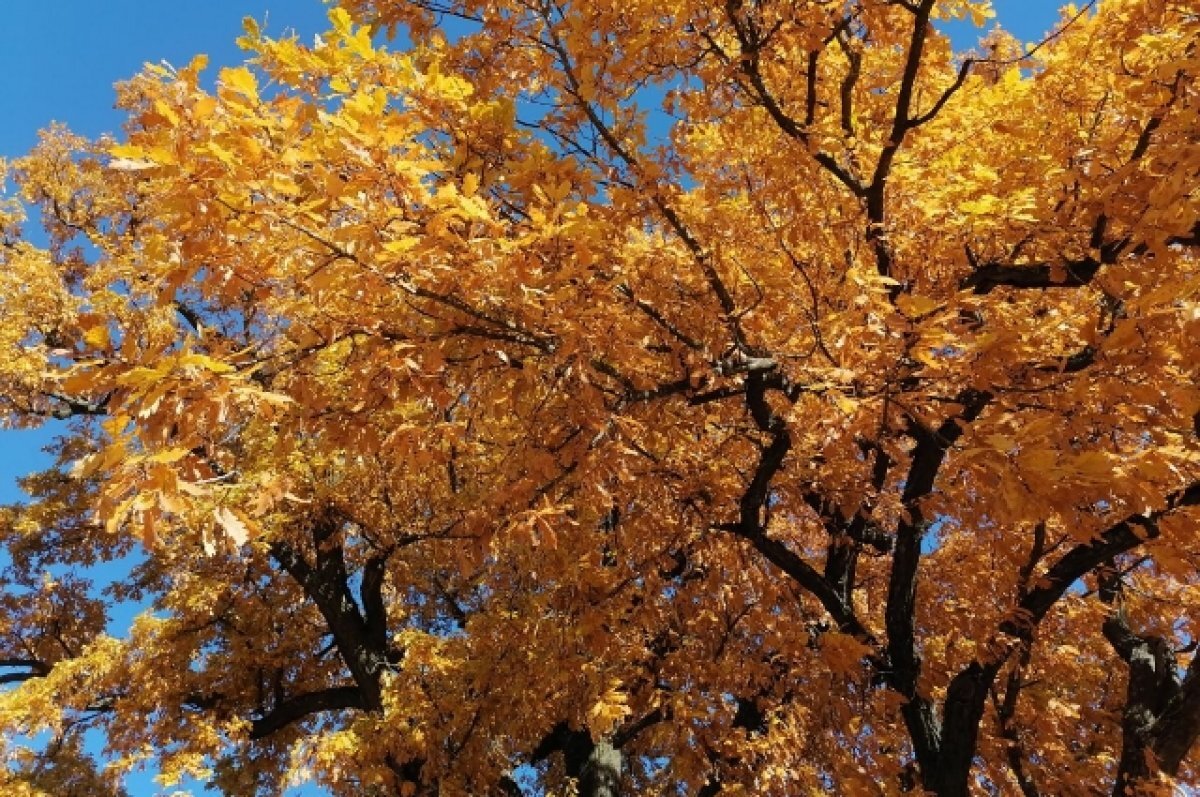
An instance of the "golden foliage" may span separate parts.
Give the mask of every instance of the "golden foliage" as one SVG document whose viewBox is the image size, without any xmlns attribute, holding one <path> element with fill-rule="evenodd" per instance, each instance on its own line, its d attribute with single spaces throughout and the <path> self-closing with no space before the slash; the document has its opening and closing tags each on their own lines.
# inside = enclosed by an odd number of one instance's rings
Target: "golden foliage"
<svg viewBox="0 0 1200 797">
<path fill-rule="evenodd" d="M 1057 35 L 1030 50 L 998 31 L 972 60 L 955 55 L 934 20 L 991 17 L 990 3 L 962 0 L 712 3 L 343 0 L 315 43 L 270 38 L 247 22 L 247 64 L 220 69 L 206 90 L 203 57 L 182 68 L 150 67 L 118 90 L 129 119 L 122 137 L 90 142 L 54 127 L 30 155 L 5 166 L 16 193 L 0 210 L 0 410 L 7 425 L 63 422 L 58 466 L 25 482 L 33 500 L 0 514 L 8 564 L 2 575 L 0 726 L 11 739 L 49 733 L 55 743 L 14 754 L 0 785 L 30 795 L 152 764 L 166 786 L 198 777 L 231 794 L 273 793 L 312 780 L 339 794 L 512 794 L 527 777 L 547 793 L 609 794 L 597 770 L 615 755 L 628 794 L 774 794 L 1163 793 L 1198 776 L 1189 748 L 1200 731 L 1200 664 L 1194 654 L 1200 579 L 1200 140 L 1200 18 L 1183 0 L 1111 0 L 1065 12 Z M 84 728 L 103 729 L 111 764 L 98 774 L 78 743 Z M 21 202 L 40 211 L 50 243 L 42 249 L 21 236 Z M 128 630 L 110 628 L 109 609 L 125 601 L 144 609 Z M 403 28 L 416 46 L 391 49 L 383 35 Z"/>
</svg>

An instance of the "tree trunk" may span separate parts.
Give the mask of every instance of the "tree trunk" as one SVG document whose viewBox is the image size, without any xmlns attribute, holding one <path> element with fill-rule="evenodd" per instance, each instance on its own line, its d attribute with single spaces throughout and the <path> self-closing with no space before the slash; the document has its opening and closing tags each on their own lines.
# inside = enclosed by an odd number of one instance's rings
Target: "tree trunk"
<svg viewBox="0 0 1200 797">
<path fill-rule="evenodd" d="M 574 732 L 565 748 L 565 762 L 568 775 L 578 780 L 578 797 L 620 797 L 620 781 L 622 765 L 621 753 L 607 739 L 595 744 L 586 732 Z"/>
</svg>

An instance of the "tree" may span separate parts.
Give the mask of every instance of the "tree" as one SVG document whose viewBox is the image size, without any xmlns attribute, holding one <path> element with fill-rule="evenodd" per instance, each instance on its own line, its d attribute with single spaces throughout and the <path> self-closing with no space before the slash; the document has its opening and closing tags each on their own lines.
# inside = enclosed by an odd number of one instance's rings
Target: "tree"
<svg viewBox="0 0 1200 797">
<path fill-rule="evenodd" d="M 26 745 L 23 769 L 78 771 L 84 730 L 102 730 L 115 771 L 150 759 L 168 782 L 192 774 L 231 794 L 277 793 L 288 782 L 313 779 L 338 794 L 899 794 L 1163 794 L 1200 776 L 1190 752 L 1200 731 L 1200 373 L 1199 15 L 1184 0 L 1109 0 L 1065 12 L 1057 32 L 1030 51 L 996 31 L 981 56 L 955 56 L 936 20 L 988 16 L 987 3 L 964 0 L 678 3 L 534 0 L 344 0 L 312 46 L 247 27 L 248 65 L 220 70 L 213 92 L 200 82 L 205 63 L 149 69 L 119 89 L 129 120 L 122 140 L 86 141 L 58 128 L 8 171 L 24 203 L 40 208 L 50 244 L 43 250 L 21 236 L 19 206 L 7 207 L 0 279 L 0 401 L 9 424 L 61 423 L 59 466 L 24 482 L 32 501 L 6 509 L 0 526 L 6 549 L 0 719 L 11 741 L 49 731 L 52 745 Z M 121 600 L 145 608 L 126 634 L 109 634 L 107 614 Z"/>
</svg>

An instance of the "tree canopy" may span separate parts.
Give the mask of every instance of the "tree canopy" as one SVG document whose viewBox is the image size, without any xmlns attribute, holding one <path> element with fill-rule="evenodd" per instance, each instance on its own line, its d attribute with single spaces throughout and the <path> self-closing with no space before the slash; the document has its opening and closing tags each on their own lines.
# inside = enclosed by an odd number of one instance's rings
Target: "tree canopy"
<svg viewBox="0 0 1200 797">
<path fill-rule="evenodd" d="M 0 212 L 0 412 L 8 426 L 58 424 L 57 465 L 22 482 L 31 500 L 0 510 L 0 681 L 6 794 L 115 793 L 123 770 L 150 764 L 168 785 L 193 776 L 230 795 L 274 794 L 303 781 L 346 795 L 1009 794 L 1162 794 L 1200 779 L 1200 381 L 1200 15 L 1188 0 L 1109 0 L 1065 10 L 1055 33 L 1030 48 L 994 29 L 973 54 L 954 53 L 939 21 L 990 16 L 984 0 L 678 0 L 342 0 L 315 42 L 268 37 L 248 20 L 242 67 L 153 66 L 118 88 L 128 120 L 120 138 L 87 141 L 60 127 L 4 170 L 13 189 Z M 87 734 L 103 734 L 106 765 L 89 760 Z M 109 620 L 119 604 L 141 611 L 127 630 Z M 45 234 L 22 232 L 33 208 Z"/>
</svg>

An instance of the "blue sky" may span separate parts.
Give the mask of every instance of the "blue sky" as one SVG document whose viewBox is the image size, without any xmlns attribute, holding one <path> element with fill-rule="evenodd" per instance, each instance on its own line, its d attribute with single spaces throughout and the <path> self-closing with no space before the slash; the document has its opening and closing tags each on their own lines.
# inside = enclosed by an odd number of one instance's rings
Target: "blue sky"
<svg viewBox="0 0 1200 797">
<path fill-rule="evenodd" d="M 242 32 L 242 19 L 248 15 L 263 23 L 268 33 L 279 34 L 292 28 L 306 38 L 326 28 L 325 6 L 318 0 L 207 0 L 203 2 L 160 2 L 145 0 L 4 0 L 0 17 L 8 34 L 0 58 L 0 95 L 6 98 L 6 119 L 0 131 L 0 154 L 11 155 L 23 152 L 35 142 L 37 130 L 53 120 L 65 122 L 81 134 L 92 136 L 119 129 L 121 118 L 113 109 L 113 82 L 135 75 L 144 63 L 166 61 L 181 67 L 200 51 L 209 55 L 213 66 L 238 62 L 241 57 L 234 41 Z"/>
<path fill-rule="evenodd" d="M 56 120 L 89 137 L 120 131 L 121 115 L 113 109 L 113 84 L 138 72 L 144 63 L 165 61 L 183 66 L 198 52 L 210 57 L 210 77 L 221 66 L 240 62 L 243 58 L 233 41 L 242 33 L 241 19 L 250 15 L 259 21 L 268 34 L 279 35 L 293 29 L 306 39 L 326 28 L 326 6 L 319 0 L 176 0 L 0 0 L 0 27 L 8 34 L 0 51 L 0 96 L 5 97 L 5 115 L 0 127 L 0 158 L 18 157 L 34 145 L 38 131 Z M 52 428 L 30 431 L 0 431 L 0 504 L 21 499 L 14 479 L 50 463 L 40 449 L 51 439 Z M 1000 21 L 1020 39 L 1039 40 L 1058 18 L 1057 4 L 1048 0 L 996 0 Z M 979 32 L 961 24 L 952 31 L 958 47 L 971 47 Z M 157 792 L 148 776 L 129 781 L 132 797 L 141 797 Z"/>
</svg>

